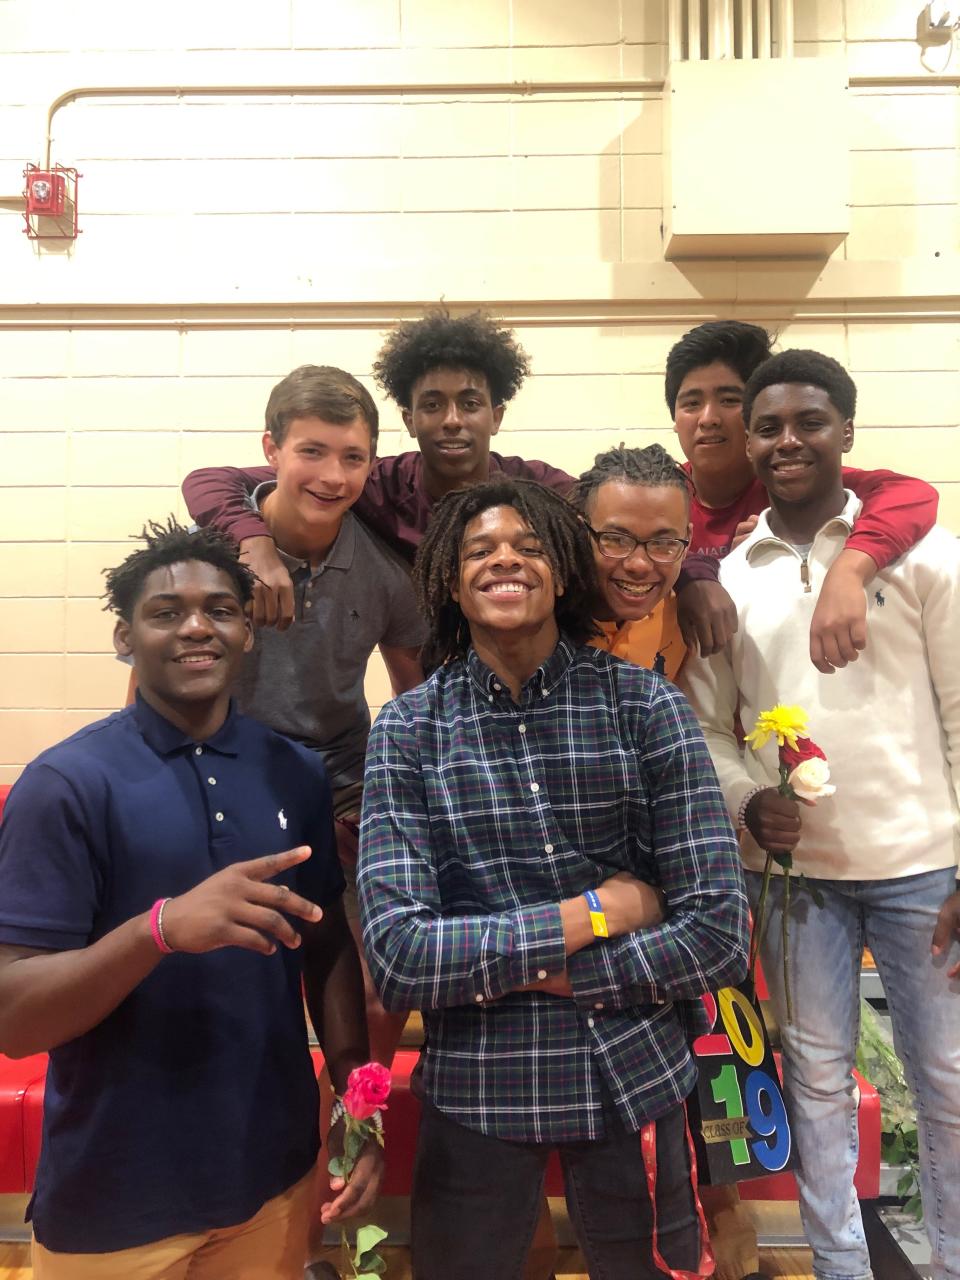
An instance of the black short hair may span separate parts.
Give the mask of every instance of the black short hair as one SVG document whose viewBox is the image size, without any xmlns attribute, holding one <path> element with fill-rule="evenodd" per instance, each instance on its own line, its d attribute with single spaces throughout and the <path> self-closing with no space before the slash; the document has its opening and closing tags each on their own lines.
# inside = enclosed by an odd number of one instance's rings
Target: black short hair
<svg viewBox="0 0 960 1280">
<path fill-rule="evenodd" d="M 438 367 L 464 369 L 483 374 L 489 387 L 494 406 L 502 405 L 514 397 L 529 371 L 529 358 L 510 329 L 500 327 L 497 321 L 481 311 L 455 318 L 443 307 L 426 312 L 421 319 L 400 324 L 387 338 L 372 369 L 378 384 L 402 409 L 412 408 L 412 387 L 423 375 Z"/>
<path fill-rule="evenodd" d="M 764 389 L 773 385 L 788 383 L 814 385 L 824 390 L 832 403 L 846 420 L 855 418 L 857 394 L 856 386 L 849 374 L 838 361 L 820 352 L 804 349 L 791 349 L 773 356 L 754 371 L 746 383 L 743 401 L 743 417 L 748 429 L 755 397 Z"/>
<path fill-rule="evenodd" d="M 681 384 L 690 372 L 718 361 L 730 366 L 745 383 L 755 369 L 770 356 L 773 337 L 762 327 L 736 320 L 709 321 L 687 332 L 671 349 L 667 357 L 665 380 L 665 394 L 671 417 L 675 417 L 677 398 Z"/>
<path fill-rule="evenodd" d="M 578 646 L 598 631 L 593 621 L 593 606 L 598 598 L 591 538 L 584 522 L 573 506 L 558 494 L 531 480 L 500 478 L 447 494 L 435 507 L 414 563 L 413 578 L 420 608 L 431 630 L 424 657 L 428 669 L 465 655 L 470 645 L 469 624 L 450 593 L 459 576 L 461 545 L 465 529 L 476 516 L 493 507 L 508 506 L 518 512 L 542 542 L 553 571 L 564 592 L 557 598 L 555 615 L 558 626 Z"/>
<path fill-rule="evenodd" d="M 252 569 L 240 562 L 238 546 L 230 536 L 213 528 L 189 529 L 181 526 L 172 514 L 165 524 L 150 520 L 138 536 L 146 542 L 146 546 L 132 553 L 117 567 L 104 570 L 106 586 L 104 608 L 117 614 L 128 623 L 132 621 L 134 610 L 147 578 L 155 569 L 169 565 L 197 561 L 208 563 L 227 574 L 232 581 L 240 603 L 245 606 L 252 597 L 256 579 Z"/>
<path fill-rule="evenodd" d="M 289 423 L 297 418 L 314 417 L 339 425 L 350 425 L 359 415 L 366 423 L 370 432 L 371 454 L 375 455 L 378 437 L 379 414 L 371 393 L 354 376 L 339 368 L 331 366 L 302 365 L 295 369 L 272 388 L 265 411 L 265 427 L 278 447 L 283 443 Z"/>
<path fill-rule="evenodd" d="M 591 498 L 602 485 L 610 481 L 619 481 L 644 487 L 672 486 L 681 489 L 689 500 L 692 490 L 692 482 L 686 473 L 667 451 L 660 444 L 652 444 L 643 448 L 631 448 L 622 443 L 596 455 L 593 466 L 581 474 L 574 484 L 569 498 L 579 510 L 585 511 Z"/>
</svg>

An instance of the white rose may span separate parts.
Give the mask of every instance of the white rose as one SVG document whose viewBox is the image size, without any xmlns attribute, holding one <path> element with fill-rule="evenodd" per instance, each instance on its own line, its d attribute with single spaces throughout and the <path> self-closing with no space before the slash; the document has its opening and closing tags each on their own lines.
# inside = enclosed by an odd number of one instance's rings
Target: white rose
<svg viewBox="0 0 960 1280">
<path fill-rule="evenodd" d="M 832 796 L 837 788 L 829 783 L 830 773 L 827 762 L 818 756 L 803 761 L 793 769 L 789 776 L 788 781 L 799 799 L 815 804 L 818 799 Z"/>
</svg>

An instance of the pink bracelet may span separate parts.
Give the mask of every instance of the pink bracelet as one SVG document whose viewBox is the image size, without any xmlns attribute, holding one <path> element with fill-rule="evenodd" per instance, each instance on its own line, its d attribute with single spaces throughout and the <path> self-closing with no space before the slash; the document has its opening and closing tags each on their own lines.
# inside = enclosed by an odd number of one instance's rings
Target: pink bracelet
<svg viewBox="0 0 960 1280">
<path fill-rule="evenodd" d="M 156 900 L 151 910 L 150 917 L 151 935 L 158 949 L 164 954 L 171 954 L 175 951 L 166 941 L 162 926 L 162 918 L 164 907 L 170 901 L 169 897 Z"/>
</svg>

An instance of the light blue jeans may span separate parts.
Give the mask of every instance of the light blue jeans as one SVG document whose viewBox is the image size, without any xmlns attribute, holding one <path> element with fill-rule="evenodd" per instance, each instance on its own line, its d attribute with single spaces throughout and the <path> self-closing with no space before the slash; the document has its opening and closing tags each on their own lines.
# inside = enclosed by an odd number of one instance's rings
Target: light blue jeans
<svg viewBox="0 0 960 1280">
<path fill-rule="evenodd" d="M 853 1178 L 857 1160 L 856 1098 L 852 1073 L 859 1030 L 859 977 L 864 944 L 872 949 L 887 997 L 896 1045 L 917 1103 L 923 1205 L 933 1253 L 933 1280 L 960 1280 L 960 982 L 947 980 L 946 971 L 957 960 L 956 946 L 934 961 L 929 948 L 939 908 L 956 887 L 956 868 L 885 881 L 813 881 L 825 900 L 821 909 L 793 883 L 789 922 L 790 974 L 793 1022 L 787 1023 L 781 939 L 783 877 L 772 876 L 761 958 L 783 1039 L 784 1084 L 796 1142 L 801 1213 L 818 1280 L 873 1280 Z M 747 872 L 747 887 L 754 909 L 760 893 L 761 875 Z"/>
</svg>

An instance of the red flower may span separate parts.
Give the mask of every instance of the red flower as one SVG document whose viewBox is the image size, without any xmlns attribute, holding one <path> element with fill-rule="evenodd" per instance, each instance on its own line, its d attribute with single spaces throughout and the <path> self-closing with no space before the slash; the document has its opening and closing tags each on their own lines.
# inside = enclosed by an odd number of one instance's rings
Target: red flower
<svg viewBox="0 0 960 1280">
<path fill-rule="evenodd" d="M 827 759 L 825 754 L 810 738 L 798 737 L 796 749 L 792 748 L 785 742 L 779 749 L 779 761 L 791 771 L 804 761 L 813 758 Z"/>
<path fill-rule="evenodd" d="M 375 1111 L 385 1109 L 386 1101 L 391 1089 L 391 1072 L 384 1066 L 375 1062 L 371 1062 L 353 1070 L 348 1077 L 348 1087 L 343 1096 L 343 1102 L 346 1112 L 356 1120 L 361 1121 L 368 1119 Z"/>
</svg>

